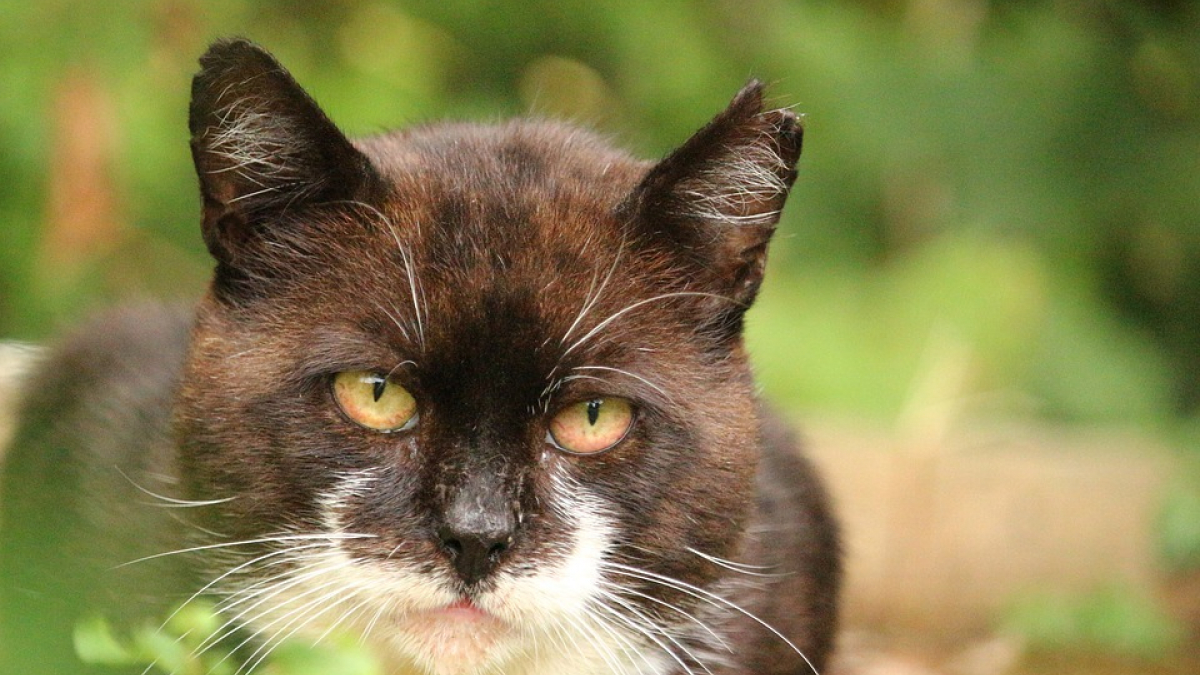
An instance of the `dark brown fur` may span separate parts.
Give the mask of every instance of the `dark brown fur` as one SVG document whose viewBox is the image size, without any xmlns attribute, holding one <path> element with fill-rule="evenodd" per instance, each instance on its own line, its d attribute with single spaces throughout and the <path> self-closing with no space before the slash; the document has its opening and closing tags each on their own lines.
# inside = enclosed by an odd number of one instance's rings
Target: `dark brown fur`
<svg viewBox="0 0 1200 675">
<path fill-rule="evenodd" d="M 144 349 L 125 343 L 131 329 L 109 325 L 118 344 L 96 345 L 92 336 L 70 344 L 50 362 L 62 384 L 35 380 L 27 425 L 5 477 L 4 575 L 62 556 L 61 542 L 42 543 L 27 519 L 59 507 L 30 490 L 61 465 L 44 461 L 48 447 L 60 448 L 90 473 L 117 464 L 158 491 L 193 500 L 230 500 L 186 513 L 196 526 L 177 536 L 203 545 L 214 531 L 233 540 L 321 525 L 323 500 L 348 473 L 378 471 L 371 490 L 348 497 L 338 513 L 346 530 L 374 536 L 344 543 L 351 555 L 383 564 L 396 556 L 434 570 L 453 563 L 437 533 L 447 527 L 501 529 L 512 541 L 477 574 L 463 575 L 457 586 L 467 599 L 489 590 L 494 570 L 520 570 L 559 558 L 570 516 L 555 508 L 551 474 L 564 471 L 605 504 L 621 527 L 612 558 L 725 596 L 789 638 L 819 669 L 832 645 L 838 580 L 836 529 L 813 471 L 757 400 L 741 338 L 742 317 L 761 281 L 766 249 L 799 156 L 801 128 L 789 111 L 762 112 L 760 86 L 751 84 L 726 110 L 673 155 L 656 164 L 635 160 L 586 132 L 561 124 L 519 120 L 497 126 L 436 124 L 350 143 L 269 56 L 245 42 L 229 42 L 210 50 L 194 86 L 191 128 L 204 205 L 203 234 L 218 265 L 212 289 L 196 311 L 187 358 L 182 357 L 183 324 L 164 316 L 143 318 L 134 332 L 152 337 Z M 810 667 L 757 619 L 646 580 L 623 580 L 636 593 L 687 608 L 731 636 L 738 653 L 712 663 L 713 673 L 804 673 Z M 349 423 L 330 400 L 329 380 L 337 371 L 391 370 L 420 403 L 420 425 L 409 434 L 377 434 Z M 545 442 L 548 416 L 569 402 L 614 395 L 636 402 L 638 421 L 624 442 L 600 455 L 579 458 L 553 450 Z M 113 459 L 90 448 L 107 433 L 104 423 L 88 420 L 88 437 L 46 442 L 64 420 L 45 418 L 47 408 L 97 415 L 96 398 L 127 380 L 94 364 L 111 352 L 147 366 L 147 392 L 112 393 L 121 414 L 140 416 L 124 455 Z M 109 477 L 105 488 L 88 495 L 54 494 L 88 514 L 137 495 L 130 482 Z M 157 533 L 102 557 L 134 559 L 181 529 L 157 515 L 145 524 Z M 122 516 L 104 514 L 68 535 L 75 547 Z M 762 569 L 741 575 L 695 554 L 692 549 Z M 25 582 L 5 582 L 4 611 L 10 621 Z M 219 573 L 226 559 L 200 556 L 199 575 Z M 102 603 L 93 573 L 83 585 L 89 606 Z M 76 398 L 38 402 L 44 389 L 79 392 Z M 645 613 L 674 621 L 663 605 L 642 602 Z M 167 607 L 189 588 L 185 583 L 164 594 Z M 13 556 L 14 541 L 37 551 Z"/>
</svg>

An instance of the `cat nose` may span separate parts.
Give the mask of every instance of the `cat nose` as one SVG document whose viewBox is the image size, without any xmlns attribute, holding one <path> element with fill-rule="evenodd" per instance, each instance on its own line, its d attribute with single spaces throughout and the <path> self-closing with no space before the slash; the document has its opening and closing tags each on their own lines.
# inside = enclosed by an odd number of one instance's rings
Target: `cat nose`
<svg viewBox="0 0 1200 675">
<path fill-rule="evenodd" d="M 460 577 L 468 586 L 477 583 L 491 572 L 502 555 L 511 545 L 517 526 L 517 520 L 512 501 L 504 487 L 503 481 L 495 480 L 496 473 L 479 471 L 456 490 L 442 513 L 434 535 Z"/>
<path fill-rule="evenodd" d="M 480 517 L 479 522 L 471 523 L 444 524 L 437 530 L 437 536 L 443 549 L 448 555 L 458 574 L 466 584 L 473 585 L 489 574 L 502 554 L 509 548 L 512 540 L 512 532 L 510 528 L 499 526 L 481 526 L 486 519 Z"/>
</svg>

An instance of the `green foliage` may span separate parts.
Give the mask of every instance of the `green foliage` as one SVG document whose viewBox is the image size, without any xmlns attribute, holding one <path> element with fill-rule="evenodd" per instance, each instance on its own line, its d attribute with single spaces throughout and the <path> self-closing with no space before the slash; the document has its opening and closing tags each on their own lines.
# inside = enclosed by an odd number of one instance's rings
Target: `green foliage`
<svg viewBox="0 0 1200 675">
<path fill-rule="evenodd" d="M 1184 457 L 1180 467 L 1166 493 L 1165 500 L 1158 523 L 1160 556 L 1169 570 L 1176 572 L 1194 570 L 1200 570 L 1200 438 L 1196 437 L 1197 428 L 1192 428 L 1190 438 L 1182 443 L 1191 452 Z"/>
<path fill-rule="evenodd" d="M 76 625 L 74 637 L 76 653 L 83 662 L 95 665 L 146 667 L 151 672 L 174 673 L 180 675 L 207 673 L 214 675 L 232 675 L 237 665 L 229 659 L 229 653 L 219 646 L 209 647 L 209 640 L 220 635 L 222 622 L 211 606 L 203 603 L 191 603 L 172 616 L 161 626 L 143 626 L 127 638 L 116 635 L 109 623 L 103 617 L 94 617 Z"/>
<path fill-rule="evenodd" d="M 666 151 L 702 123 L 752 74 L 769 81 L 776 100 L 808 114 L 802 174 L 774 249 L 775 271 L 752 322 L 769 392 L 787 405 L 889 417 L 902 407 L 937 344 L 959 343 L 972 365 L 966 396 L 1021 401 L 1022 409 L 1079 421 L 1157 422 L 1194 407 L 1189 391 L 1200 387 L 1194 308 L 1200 303 L 1200 116 L 1200 11 L 1188 4 L 1149 6 L 1120 0 L 1096 6 L 1043 2 L 1012 4 L 814 2 L 805 0 L 618 2 L 430 0 L 342 2 L 139 0 L 115 3 L 58 2 L 0 4 L 0 74 L 6 89 L 0 104 L 0 215 L 7 231 L 0 252 L 0 336 L 37 340 L 91 305 L 134 294 L 193 296 L 202 288 L 208 267 L 196 230 L 198 208 L 186 139 L 188 80 L 209 37 L 241 33 L 269 45 L 348 131 L 362 133 L 444 117 L 489 118 L 528 111 L 578 119 L 652 155 Z M 68 144 L 66 138 L 94 140 L 100 159 L 93 165 Z M 95 178 L 108 206 L 78 185 Z"/>
<path fill-rule="evenodd" d="M 1030 595 L 1016 602 L 1007 611 L 1001 626 L 1007 633 L 1022 637 L 1028 647 L 1034 650 L 1063 651 L 1078 651 L 1091 654 L 1148 659 L 1165 659 L 1181 645 L 1185 632 L 1181 626 L 1162 612 L 1156 605 L 1141 595 L 1128 589 L 1109 588 L 1087 594 L 1072 596 L 1049 593 Z"/>
<path fill-rule="evenodd" d="M 767 390 L 785 400 L 817 401 L 834 411 L 855 410 L 883 419 L 893 419 L 909 406 L 923 380 L 941 379 L 942 396 L 977 414 L 1020 414 L 1032 411 L 1072 419 L 1151 422 L 1164 416 L 1170 400 L 1170 373 L 1163 358 L 1144 337 L 1102 310 L 1099 298 L 1046 262 L 1044 255 L 1022 239 L 970 233 L 944 235 L 862 274 L 846 268 L 780 271 L 786 284 L 767 287 L 749 322 L 749 340 Z M 946 368 L 962 371 L 955 382 L 947 379 Z"/>
<path fill-rule="evenodd" d="M 223 635 L 225 624 L 209 603 L 191 602 L 160 626 L 145 626 L 127 638 L 116 635 L 108 622 L 98 617 L 80 623 L 75 630 L 75 645 L 78 656 L 85 663 L 104 666 L 135 666 L 146 669 L 146 674 L 160 673 L 167 675 L 236 675 L 241 664 L 224 648 Z M 379 666 L 355 640 L 334 635 L 316 644 L 299 639 L 287 640 L 269 650 L 247 649 L 246 661 L 251 664 L 262 661 L 254 666 L 254 672 L 271 675 L 379 675 Z"/>
</svg>

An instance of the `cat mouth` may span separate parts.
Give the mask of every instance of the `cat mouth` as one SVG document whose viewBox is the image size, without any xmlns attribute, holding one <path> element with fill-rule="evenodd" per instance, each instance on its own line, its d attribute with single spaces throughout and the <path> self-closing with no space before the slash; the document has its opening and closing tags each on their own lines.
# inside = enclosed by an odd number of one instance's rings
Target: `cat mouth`
<svg viewBox="0 0 1200 675">
<path fill-rule="evenodd" d="M 438 618 L 473 622 L 488 621 L 500 621 L 496 616 L 477 606 L 470 598 L 463 598 L 445 606 L 431 610 L 427 613 Z"/>
<path fill-rule="evenodd" d="M 462 598 L 451 603 L 406 614 L 398 621 L 390 635 L 394 651 L 386 650 L 381 655 L 389 667 L 400 672 L 421 672 L 430 675 L 460 675 L 480 672 L 489 668 L 494 668 L 509 655 L 514 636 L 511 624 L 481 608 L 468 598 Z M 414 664 L 420 666 L 416 671 L 410 667 Z"/>
</svg>

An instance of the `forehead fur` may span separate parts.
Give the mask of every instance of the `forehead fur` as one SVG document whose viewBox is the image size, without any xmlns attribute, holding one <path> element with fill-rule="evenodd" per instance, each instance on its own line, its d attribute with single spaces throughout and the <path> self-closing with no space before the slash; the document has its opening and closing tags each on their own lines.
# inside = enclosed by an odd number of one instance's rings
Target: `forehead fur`
<svg viewBox="0 0 1200 675">
<path fill-rule="evenodd" d="M 463 124 L 423 127 L 359 141 L 358 146 L 378 169 L 388 188 L 369 210 L 386 219 L 387 228 L 372 245 L 382 248 L 377 254 L 388 257 L 399 251 L 401 267 L 411 262 L 420 274 L 426 300 L 434 301 L 440 290 L 464 303 L 486 305 L 494 295 L 517 300 L 523 294 L 539 295 L 549 311 L 577 312 L 588 291 L 602 281 L 620 286 L 623 279 L 645 282 L 663 262 L 636 250 L 635 234 L 620 209 L 649 167 L 588 132 L 558 123 L 521 120 L 493 126 Z"/>
<path fill-rule="evenodd" d="M 355 145 L 366 154 L 383 175 L 399 184 L 415 178 L 445 177 L 465 181 L 479 179 L 529 187 L 539 184 L 570 185 L 571 181 L 603 181 L 614 189 L 628 191 L 648 166 L 609 144 L 595 133 L 565 123 L 543 120 L 515 119 L 499 124 L 445 123 L 405 129 L 356 141 Z"/>
<path fill-rule="evenodd" d="M 577 241 L 617 233 L 616 210 L 644 173 L 647 166 L 610 147 L 591 133 L 559 124 L 543 122 L 515 121 L 496 126 L 470 125 L 441 125 L 399 132 L 362 142 L 361 146 L 392 189 L 385 208 L 420 212 L 418 222 L 409 222 L 429 247 L 450 246 L 446 258 L 428 262 L 448 264 L 507 254 L 513 248 L 525 249 L 549 241 Z M 466 257 L 454 261 L 453 255 Z"/>
</svg>

